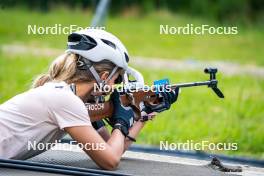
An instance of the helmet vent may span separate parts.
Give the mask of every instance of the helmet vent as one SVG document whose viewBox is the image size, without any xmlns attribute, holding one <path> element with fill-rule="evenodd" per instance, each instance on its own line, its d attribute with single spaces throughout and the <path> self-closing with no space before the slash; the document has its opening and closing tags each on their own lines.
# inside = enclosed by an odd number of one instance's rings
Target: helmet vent
<svg viewBox="0 0 264 176">
<path fill-rule="evenodd" d="M 116 45 L 110 41 L 109 40 L 101 39 L 102 41 L 103 42 L 109 46 L 115 49 L 116 49 Z"/>
<path fill-rule="evenodd" d="M 69 49 L 84 50 L 88 50 L 93 48 L 97 45 L 96 41 L 92 38 L 86 35 L 79 34 L 73 33 L 68 36 L 68 47 Z"/>
<path fill-rule="evenodd" d="M 82 37 L 83 36 L 75 33 L 73 33 L 69 35 L 68 38 L 68 42 L 79 42 L 81 39 Z"/>
<path fill-rule="evenodd" d="M 129 62 L 129 58 L 127 54 L 128 53 L 124 53 L 127 64 Z"/>
</svg>

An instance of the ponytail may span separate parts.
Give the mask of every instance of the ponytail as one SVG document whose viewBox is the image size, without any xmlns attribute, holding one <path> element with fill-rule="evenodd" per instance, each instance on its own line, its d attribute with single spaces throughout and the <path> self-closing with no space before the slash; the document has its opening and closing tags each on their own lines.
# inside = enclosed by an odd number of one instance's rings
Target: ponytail
<svg viewBox="0 0 264 176">
<path fill-rule="evenodd" d="M 39 75 L 33 82 L 33 83 L 32 87 L 35 88 L 43 85 L 47 82 L 50 82 L 51 80 L 50 76 L 48 75 L 50 74 L 41 74 L 43 75 Z"/>
<path fill-rule="evenodd" d="M 77 63 L 78 55 L 71 53 L 66 53 L 56 58 L 51 64 L 47 73 L 39 76 L 33 81 L 32 87 L 35 88 L 43 85 L 48 82 L 57 82 L 64 81 L 69 84 L 70 83 L 81 81 L 93 81 L 94 79 L 93 75 L 88 71 L 86 70 L 81 70 L 77 68 Z M 98 73 L 105 71 L 111 72 L 115 66 L 112 62 L 105 60 L 98 62 L 93 64 L 93 65 L 95 69 Z"/>
</svg>

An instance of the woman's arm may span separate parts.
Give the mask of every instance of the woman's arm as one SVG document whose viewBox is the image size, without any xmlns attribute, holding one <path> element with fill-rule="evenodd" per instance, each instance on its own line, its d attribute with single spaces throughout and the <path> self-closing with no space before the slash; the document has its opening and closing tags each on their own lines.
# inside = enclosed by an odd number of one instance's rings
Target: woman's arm
<svg viewBox="0 0 264 176">
<path fill-rule="evenodd" d="M 145 122 L 137 121 L 139 122 L 135 122 L 133 126 L 130 128 L 129 132 L 129 136 L 136 139 L 138 135 L 144 126 L 145 124 Z M 111 136 L 109 132 L 105 126 L 97 130 L 97 131 L 104 140 L 104 141 L 108 141 L 109 140 Z M 134 141 L 132 141 L 127 138 L 126 138 L 124 142 L 124 151 L 122 152 L 125 152 L 133 142 Z"/>
<path fill-rule="evenodd" d="M 129 132 L 129 136 L 135 139 L 136 139 L 138 135 L 144 126 L 145 124 L 145 122 L 144 122 L 139 121 L 135 122 L 133 126 L 130 128 Z M 133 142 L 134 141 L 129 140 L 131 139 L 126 138 L 125 140 L 124 147 L 124 151 L 122 152 L 125 152 Z"/>
<path fill-rule="evenodd" d="M 104 141 L 108 141 L 109 140 L 111 136 L 108 130 L 105 126 L 102 127 L 97 130 L 97 131 L 99 134 L 104 140 Z"/>
<path fill-rule="evenodd" d="M 126 142 L 126 148 L 132 143 L 129 141 L 125 142 L 125 137 L 129 131 L 131 137 L 136 137 L 139 132 L 143 126 L 143 122 L 136 122 L 132 128 L 133 116 L 134 114 L 131 108 L 126 108 L 121 105 L 118 92 L 114 92 L 111 97 L 112 98 L 115 109 L 114 113 L 112 117 L 112 122 L 114 125 L 114 129 L 108 141 L 106 143 L 104 140 L 92 126 L 85 126 L 65 127 L 65 131 L 69 133 L 71 137 L 79 143 L 83 144 L 83 146 L 90 146 L 90 148 L 82 148 L 101 168 L 111 170 L 115 169 L 118 165 L 125 148 L 125 144 Z M 103 148 L 96 148 L 95 147 L 93 151 L 92 145 L 96 146 L 103 146 Z"/>
<path fill-rule="evenodd" d="M 123 134 L 117 129 L 114 130 L 110 138 L 106 143 L 102 138 L 92 126 L 78 126 L 76 127 L 69 127 L 65 128 L 65 131 L 69 133 L 72 138 L 79 143 L 83 144 L 84 145 L 89 146 L 89 148 L 84 147 L 83 150 L 95 161 L 97 165 L 104 169 L 111 170 L 115 170 L 119 163 L 124 150 L 124 140 L 125 138 Z M 92 150 L 92 145 L 93 145 L 96 150 Z M 101 146 L 100 148 L 97 146 Z"/>
</svg>

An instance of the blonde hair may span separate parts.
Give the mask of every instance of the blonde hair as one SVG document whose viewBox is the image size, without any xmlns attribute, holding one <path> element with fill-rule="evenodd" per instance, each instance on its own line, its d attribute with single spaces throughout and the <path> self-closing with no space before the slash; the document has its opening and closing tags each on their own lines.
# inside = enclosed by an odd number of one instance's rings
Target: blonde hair
<svg viewBox="0 0 264 176">
<path fill-rule="evenodd" d="M 78 55 L 72 53 L 68 53 L 60 56 L 55 59 L 51 64 L 47 73 L 45 74 L 39 75 L 34 81 L 32 87 L 35 88 L 43 85 L 47 82 L 57 82 L 64 81 L 69 84 L 72 83 L 85 81 L 90 82 L 94 80 L 95 80 L 93 76 L 89 71 L 85 70 L 81 70 L 77 68 L 77 63 Z M 115 66 L 112 62 L 105 60 L 103 60 L 103 61 L 95 63 L 93 65 L 95 69 L 98 73 L 99 74 L 105 71 L 111 72 Z"/>
</svg>

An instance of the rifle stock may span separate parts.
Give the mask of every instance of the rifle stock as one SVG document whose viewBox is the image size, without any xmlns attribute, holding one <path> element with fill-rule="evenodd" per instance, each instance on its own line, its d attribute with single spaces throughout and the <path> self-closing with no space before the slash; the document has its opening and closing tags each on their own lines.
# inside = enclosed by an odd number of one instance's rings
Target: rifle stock
<svg viewBox="0 0 264 176">
<path fill-rule="evenodd" d="M 142 90 L 139 90 L 141 91 L 130 93 L 124 93 L 120 95 L 120 100 L 123 106 L 127 107 L 128 106 L 132 108 L 134 112 L 135 116 L 135 119 L 138 120 L 141 116 L 141 112 L 140 103 L 142 102 L 155 104 L 160 102 L 156 93 L 152 91 L 148 91 L 146 92 Z M 109 118 L 113 115 L 114 109 L 113 103 L 109 100 L 102 103 L 86 103 L 86 105 L 91 122 L 104 119 L 105 118 Z"/>
<path fill-rule="evenodd" d="M 159 104 L 161 100 L 159 96 L 156 92 L 157 91 L 149 89 L 151 90 L 146 91 L 143 89 L 131 92 L 124 92 L 120 93 L 120 100 L 123 106 L 127 107 L 128 106 L 132 108 L 134 112 L 135 116 L 135 120 L 138 120 L 141 116 L 141 109 L 140 107 L 143 102 L 145 105 L 152 104 Z M 113 114 L 114 110 L 114 108 L 113 103 L 109 100 L 102 103 L 86 103 L 86 107 L 87 107 L 90 118 L 92 122 L 106 118 L 111 118 Z M 184 88 L 198 86 L 207 86 L 213 90 L 219 98 L 224 98 L 223 94 L 217 86 L 218 82 L 216 79 L 216 75 L 217 69 L 215 68 L 205 68 L 204 72 L 210 74 L 210 80 L 207 81 L 197 82 L 186 83 L 174 84 L 170 86 L 173 89 L 180 88 Z"/>
</svg>

